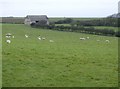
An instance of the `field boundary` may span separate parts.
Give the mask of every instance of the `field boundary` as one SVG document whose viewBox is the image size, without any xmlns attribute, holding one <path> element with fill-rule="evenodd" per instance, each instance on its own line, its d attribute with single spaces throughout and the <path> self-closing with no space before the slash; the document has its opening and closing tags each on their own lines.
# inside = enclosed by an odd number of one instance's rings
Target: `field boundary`
<svg viewBox="0 0 120 89">
<path fill-rule="evenodd" d="M 2 24 L 0 24 L 0 88 L 2 88 Z M 1 18 L 0 20 L 2 20 Z"/>
</svg>

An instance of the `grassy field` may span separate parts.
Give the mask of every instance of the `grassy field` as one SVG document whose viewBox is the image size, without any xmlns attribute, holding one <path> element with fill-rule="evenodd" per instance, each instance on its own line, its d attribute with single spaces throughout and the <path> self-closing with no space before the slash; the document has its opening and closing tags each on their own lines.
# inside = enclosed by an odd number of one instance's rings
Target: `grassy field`
<svg viewBox="0 0 120 89">
<path fill-rule="evenodd" d="M 83 21 L 88 20 L 92 20 L 103 19 L 101 18 L 78 18 L 70 17 L 66 17 L 68 18 L 72 18 L 74 20 L 79 20 Z M 51 22 L 55 22 L 59 20 L 63 20 L 67 18 L 65 17 L 58 17 L 60 18 L 56 17 L 50 17 L 49 20 Z"/>
<path fill-rule="evenodd" d="M 17 24 L 3 24 L 2 37 L 3 35 L 2 42 L 2 49 L 3 65 L 2 69 L 3 73 L 2 81 L 3 87 L 57 87 L 90 87 L 113 87 L 118 86 L 118 38 L 114 37 L 101 36 L 84 34 L 79 33 L 69 32 L 53 31 L 45 29 L 38 29 L 32 28 L 28 26 Z M 11 44 L 7 44 L 6 41 L 5 34 L 8 33 L 12 33 L 15 37 L 16 38 L 11 38 Z M 39 40 L 36 38 L 40 35 L 46 38 L 46 40 Z M 79 40 L 80 37 L 87 37 L 88 36 L 91 38 L 87 40 Z M 25 38 L 25 34 L 29 34 L 29 38 Z M 105 40 L 110 40 L 110 43 L 105 42 Z M 53 40 L 55 42 L 49 42 L 49 40 Z M 96 40 L 100 40 L 99 42 Z"/>
<path fill-rule="evenodd" d="M 87 28 L 89 27 L 93 27 L 97 29 L 102 29 L 100 30 L 104 29 L 108 29 L 116 31 L 119 31 L 120 29 L 120 27 L 116 27 L 106 26 L 83 26 Z M 69 24 L 55 24 L 55 26 L 72 26 Z"/>
<path fill-rule="evenodd" d="M 120 30 L 120 26 L 119 28 L 117 27 L 105 26 L 92 26 L 98 29 L 110 29 L 116 31 Z"/>
<path fill-rule="evenodd" d="M 69 24 L 55 24 L 55 26 L 72 26 Z"/>
</svg>

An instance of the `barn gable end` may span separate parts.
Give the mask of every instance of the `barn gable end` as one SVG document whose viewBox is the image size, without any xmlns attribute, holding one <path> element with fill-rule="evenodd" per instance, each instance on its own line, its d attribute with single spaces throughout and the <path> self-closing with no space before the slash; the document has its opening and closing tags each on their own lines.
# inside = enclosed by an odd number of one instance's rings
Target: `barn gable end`
<svg viewBox="0 0 120 89">
<path fill-rule="evenodd" d="M 36 23 L 40 21 L 46 21 L 46 25 L 49 25 L 48 17 L 45 15 L 27 15 L 25 18 L 24 24 L 31 25 L 32 23 Z"/>
</svg>

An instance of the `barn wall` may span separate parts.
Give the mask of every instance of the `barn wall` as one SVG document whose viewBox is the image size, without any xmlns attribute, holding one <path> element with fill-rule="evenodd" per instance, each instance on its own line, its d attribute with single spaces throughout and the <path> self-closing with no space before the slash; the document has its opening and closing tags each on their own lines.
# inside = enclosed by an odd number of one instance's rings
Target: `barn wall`
<svg viewBox="0 0 120 89">
<path fill-rule="evenodd" d="M 32 21 L 27 15 L 24 21 L 24 24 L 29 25 L 32 23 L 36 23 L 36 19 L 37 20 L 36 18 L 34 22 L 32 18 Z M 47 18 L 43 19 L 48 22 L 45 24 L 48 25 L 49 25 L 49 22 Z M 39 19 L 38 18 L 38 20 L 39 20 Z M 42 19 L 41 18 L 41 20 L 42 20 Z"/>
<path fill-rule="evenodd" d="M 49 21 L 47 19 L 47 25 L 49 25 Z"/>
<path fill-rule="evenodd" d="M 31 20 L 27 18 L 26 18 L 24 22 L 24 24 L 29 25 L 31 24 Z"/>
</svg>

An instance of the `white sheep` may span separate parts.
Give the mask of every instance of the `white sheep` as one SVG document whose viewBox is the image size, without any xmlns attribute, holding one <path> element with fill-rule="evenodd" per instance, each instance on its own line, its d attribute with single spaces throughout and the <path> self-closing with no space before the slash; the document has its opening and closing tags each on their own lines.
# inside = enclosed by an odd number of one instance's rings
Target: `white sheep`
<svg viewBox="0 0 120 89">
<path fill-rule="evenodd" d="M 108 43 L 111 41 L 108 40 L 104 40 Z"/>
<path fill-rule="evenodd" d="M 6 35 L 6 38 L 10 38 L 11 36 Z"/>
<path fill-rule="evenodd" d="M 43 37 L 42 36 L 42 40 L 45 40 L 47 38 Z"/>
<path fill-rule="evenodd" d="M 11 40 L 6 40 L 6 42 L 10 44 L 11 42 Z"/>
<path fill-rule="evenodd" d="M 91 37 L 86 37 L 88 39 Z"/>
<path fill-rule="evenodd" d="M 49 42 L 55 42 L 53 40 L 49 40 Z"/>
<path fill-rule="evenodd" d="M 13 34 L 10 33 L 5 34 L 11 36 Z"/>
<path fill-rule="evenodd" d="M 13 35 L 11 33 L 7 33 L 6 36 L 6 38 L 9 38 Z"/>
<path fill-rule="evenodd" d="M 85 38 L 80 38 L 80 40 L 85 40 Z"/>
<path fill-rule="evenodd" d="M 38 37 L 39 40 L 41 40 L 41 37 Z"/>
<path fill-rule="evenodd" d="M 28 35 L 25 34 L 25 37 L 28 38 Z"/>
<path fill-rule="evenodd" d="M 14 38 L 14 36 L 11 37 Z"/>
<path fill-rule="evenodd" d="M 96 40 L 99 42 L 101 40 Z"/>
</svg>

